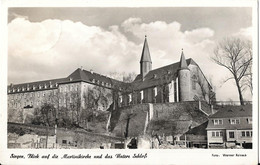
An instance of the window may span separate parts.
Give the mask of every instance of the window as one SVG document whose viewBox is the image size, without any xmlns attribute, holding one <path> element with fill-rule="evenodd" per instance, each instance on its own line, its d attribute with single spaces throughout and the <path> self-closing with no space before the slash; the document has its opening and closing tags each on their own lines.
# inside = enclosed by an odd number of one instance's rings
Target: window
<svg viewBox="0 0 260 165">
<path fill-rule="evenodd" d="M 40 97 L 40 93 L 38 93 L 38 97 Z"/>
<path fill-rule="evenodd" d="M 221 119 L 214 119 L 213 121 L 214 125 L 222 125 L 223 124 L 223 120 Z"/>
<path fill-rule="evenodd" d="M 250 136 L 250 132 L 248 131 L 246 131 L 246 136 L 249 137 Z"/>
<path fill-rule="evenodd" d="M 154 89 L 154 95 L 156 98 L 157 94 L 157 87 L 154 87 L 153 91 Z"/>
<path fill-rule="evenodd" d="M 248 118 L 248 120 L 247 118 L 248 124 L 252 124 L 252 118 Z"/>
<path fill-rule="evenodd" d="M 212 131 L 212 137 L 223 137 L 223 132 L 221 131 Z"/>
<path fill-rule="evenodd" d="M 120 95 L 119 98 L 119 103 L 122 103 L 122 95 Z"/>
<path fill-rule="evenodd" d="M 252 137 L 252 131 L 242 131 L 241 133 L 241 137 Z"/>
<path fill-rule="evenodd" d="M 145 92 L 141 91 L 140 92 L 141 98 L 140 96 L 141 100 L 141 102 L 144 98 L 144 93 Z"/>
<path fill-rule="evenodd" d="M 130 104 L 132 101 L 132 94 L 130 94 L 128 95 L 129 101 Z"/>
<path fill-rule="evenodd" d="M 239 119 L 230 119 L 230 123 L 233 124 L 239 124 L 240 123 Z"/>
<path fill-rule="evenodd" d="M 229 138 L 234 138 L 234 132 L 232 131 L 233 132 L 229 132 Z"/>
<path fill-rule="evenodd" d="M 62 140 L 62 144 L 67 144 L 67 140 Z"/>
<path fill-rule="evenodd" d="M 62 92 L 62 87 L 60 87 L 60 92 Z"/>
<path fill-rule="evenodd" d="M 216 136 L 214 131 L 213 133 L 212 131 L 212 137 L 215 137 Z"/>
</svg>

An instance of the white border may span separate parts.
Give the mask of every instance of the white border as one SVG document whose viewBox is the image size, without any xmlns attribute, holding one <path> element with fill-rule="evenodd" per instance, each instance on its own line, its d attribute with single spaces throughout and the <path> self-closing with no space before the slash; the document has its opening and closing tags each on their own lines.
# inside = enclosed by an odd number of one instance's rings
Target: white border
<svg viewBox="0 0 260 165">
<path fill-rule="evenodd" d="M 244 164 L 257 164 L 257 148 L 259 145 L 257 140 L 259 127 L 258 124 L 259 115 L 258 110 L 258 90 L 258 66 L 258 32 L 257 7 L 258 4 L 256 0 L 231 0 L 227 1 L 223 0 L 201 0 L 193 1 L 189 0 L 175 1 L 172 2 L 168 0 L 153 1 L 143 0 L 92 0 L 72 0 L 58 1 L 48 0 L 44 1 L 36 0 L 3 0 L 1 3 L 1 11 L 0 16 L 1 24 L 0 63 L 0 73 L 1 77 L 0 92 L 0 131 L 1 135 L 0 146 L 0 163 L 5 164 L 68 164 L 174 164 Z M 253 50 L 254 54 L 253 67 L 254 92 L 253 103 L 253 150 L 233 150 L 227 149 L 223 150 L 217 149 L 203 150 L 205 149 L 165 150 L 90 150 L 86 149 L 78 150 L 47 150 L 43 149 L 39 150 L 33 149 L 7 149 L 7 109 L 7 99 L 6 90 L 7 84 L 7 13 L 8 7 L 252 7 L 253 15 L 252 19 L 254 32 L 253 37 Z M 56 154 L 61 155 L 66 153 L 83 154 L 104 154 L 108 153 L 113 155 L 117 153 L 131 154 L 138 153 L 148 153 L 148 159 L 129 159 L 96 160 L 92 159 L 82 160 L 70 160 L 58 159 L 58 161 L 48 160 L 21 160 L 9 159 L 11 153 L 22 154 L 28 153 L 51 154 Z M 247 154 L 247 157 L 233 157 L 235 158 L 212 157 L 212 154 L 217 154 L 221 155 L 224 153 L 243 154 Z"/>
</svg>

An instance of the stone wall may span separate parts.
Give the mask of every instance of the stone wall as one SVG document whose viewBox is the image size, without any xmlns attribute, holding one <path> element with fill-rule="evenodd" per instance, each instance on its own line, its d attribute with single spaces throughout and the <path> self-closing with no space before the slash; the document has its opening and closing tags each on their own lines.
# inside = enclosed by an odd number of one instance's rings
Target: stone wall
<svg viewBox="0 0 260 165">
<path fill-rule="evenodd" d="M 199 102 L 193 101 L 187 102 L 167 103 L 145 104 L 141 104 L 129 106 L 122 109 L 115 115 L 111 119 L 114 123 L 115 126 L 112 132 L 117 136 L 125 137 L 126 130 L 128 118 L 129 118 L 128 133 L 128 137 L 136 137 L 140 135 L 147 134 L 152 136 L 156 134 L 161 135 L 181 135 L 189 130 L 189 128 L 192 128 L 201 124 L 208 120 L 207 116 L 199 109 Z"/>
<path fill-rule="evenodd" d="M 118 113 L 116 114 L 115 112 L 114 114 L 111 119 L 111 120 L 115 126 L 112 126 L 112 132 L 115 136 L 124 137 L 126 132 L 127 123 L 128 121 L 128 137 L 136 137 L 139 135 L 140 135 L 144 134 L 145 130 L 145 127 L 148 115 L 149 109 L 149 104 L 136 104 L 138 105 L 133 105 L 120 109 Z"/>
</svg>

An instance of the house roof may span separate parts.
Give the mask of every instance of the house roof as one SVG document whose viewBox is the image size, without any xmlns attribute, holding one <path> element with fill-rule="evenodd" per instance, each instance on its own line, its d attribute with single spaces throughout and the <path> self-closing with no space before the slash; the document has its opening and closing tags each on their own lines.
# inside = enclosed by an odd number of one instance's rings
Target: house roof
<svg viewBox="0 0 260 165">
<path fill-rule="evenodd" d="M 133 83 L 134 88 L 137 90 L 146 88 L 156 86 L 163 83 L 167 83 L 174 79 L 176 79 L 178 70 L 180 65 L 180 62 L 177 62 L 166 66 L 149 71 L 143 79 L 142 78 L 141 74 L 137 75 L 137 76 Z M 192 65 L 197 65 L 193 59 L 191 58 L 190 58 L 186 60 L 187 65 L 194 64 Z"/>
<path fill-rule="evenodd" d="M 242 106 L 232 106 L 224 107 L 214 114 L 209 117 L 209 121 L 208 123 L 207 130 L 210 129 L 226 129 L 230 130 L 239 129 L 252 129 L 252 125 L 245 121 L 247 120 L 244 118 L 251 117 L 252 117 L 252 105 L 246 105 Z M 239 118 L 241 123 L 237 124 L 230 124 L 229 118 Z M 218 119 L 226 119 L 224 120 L 223 120 L 223 124 L 218 125 L 214 125 L 213 120 L 217 118 Z M 242 122 L 241 120 L 242 118 L 243 120 Z"/>
<path fill-rule="evenodd" d="M 203 123 L 202 124 L 191 129 L 184 134 L 200 135 L 207 135 L 207 131 L 206 130 L 208 123 L 208 121 L 207 121 Z"/>
<path fill-rule="evenodd" d="M 239 117 L 252 117 L 252 105 L 248 104 L 249 105 L 239 106 L 227 106 L 219 109 L 219 111 L 209 117 L 210 118 L 222 118 Z"/>
</svg>

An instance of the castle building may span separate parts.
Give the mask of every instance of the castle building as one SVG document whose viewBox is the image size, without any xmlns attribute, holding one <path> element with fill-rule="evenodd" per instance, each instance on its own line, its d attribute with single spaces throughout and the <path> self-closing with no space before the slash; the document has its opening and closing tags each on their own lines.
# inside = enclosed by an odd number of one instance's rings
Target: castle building
<svg viewBox="0 0 260 165">
<path fill-rule="evenodd" d="M 79 68 L 65 78 L 56 79 L 34 82 L 19 84 L 10 84 L 8 87 L 8 110 L 14 112 L 23 111 L 32 111 L 36 108 L 40 108 L 45 103 L 53 103 L 58 110 L 62 107 L 73 109 L 83 109 L 88 107 L 90 98 L 89 92 L 94 89 L 103 94 L 105 101 L 100 99 L 98 105 L 94 108 L 101 110 L 106 110 L 115 100 L 120 107 L 125 106 L 144 103 L 156 103 L 179 102 L 186 101 L 203 100 L 211 103 L 215 98 L 214 92 L 212 92 L 212 88 L 197 63 L 191 58 L 186 60 L 183 51 L 181 53 L 180 61 L 157 69 L 152 69 L 152 61 L 146 36 L 145 38 L 140 63 L 140 74 L 138 74 L 133 82 L 127 83 L 110 78 L 106 76 Z M 101 102 L 107 102 L 105 104 Z"/>
</svg>

